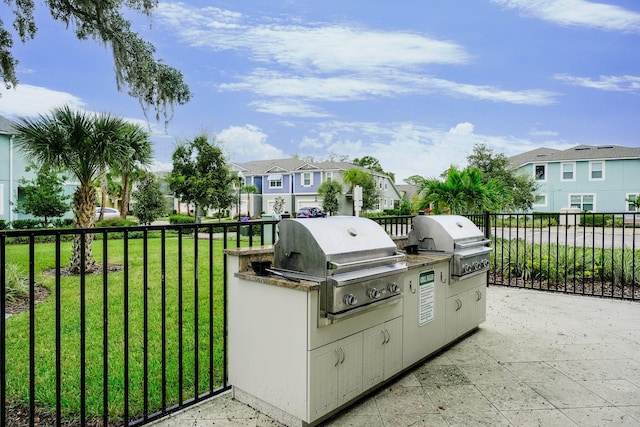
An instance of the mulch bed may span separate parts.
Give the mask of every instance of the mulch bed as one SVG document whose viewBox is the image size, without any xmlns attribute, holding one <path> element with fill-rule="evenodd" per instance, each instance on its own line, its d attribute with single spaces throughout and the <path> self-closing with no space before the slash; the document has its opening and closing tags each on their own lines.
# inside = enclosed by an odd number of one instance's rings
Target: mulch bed
<svg viewBox="0 0 640 427">
<path fill-rule="evenodd" d="M 19 407 L 6 407 L 6 427 L 22 427 L 30 425 L 29 408 Z M 41 408 L 35 408 L 34 426 L 45 427 L 52 427 L 57 425 L 55 412 L 50 412 Z M 83 424 L 79 420 L 63 421 L 59 424 L 64 427 L 73 427 L 80 426 L 93 427 L 104 426 L 102 419 L 87 419 Z M 121 426 L 123 422 L 110 421 L 106 427 L 112 427 Z"/>
</svg>

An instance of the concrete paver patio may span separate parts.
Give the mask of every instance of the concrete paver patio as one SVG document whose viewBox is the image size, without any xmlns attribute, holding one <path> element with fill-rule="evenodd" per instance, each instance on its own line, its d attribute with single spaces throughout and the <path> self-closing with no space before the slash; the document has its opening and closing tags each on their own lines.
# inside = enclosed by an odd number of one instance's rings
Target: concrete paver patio
<svg viewBox="0 0 640 427">
<path fill-rule="evenodd" d="M 487 321 L 473 334 L 415 368 L 326 422 L 330 426 L 609 426 L 640 426 L 640 303 L 568 295 L 492 286 L 487 291 Z M 236 401 L 228 393 L 153 423 L 153 427 L 233 425 L 244 426 L 275 426 L 281 424 Z"/>
</svg>

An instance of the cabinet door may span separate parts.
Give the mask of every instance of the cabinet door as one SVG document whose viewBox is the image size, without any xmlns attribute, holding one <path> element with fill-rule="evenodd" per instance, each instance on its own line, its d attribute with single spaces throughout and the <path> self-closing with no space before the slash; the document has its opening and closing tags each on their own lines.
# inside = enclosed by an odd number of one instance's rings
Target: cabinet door
<svg viewBox="0 0 640 427">
<path fill-rule="evenodd" d="M 385 349 L 384 379 L 390 378 L 392 376 L 401 371 L 403 362 L 403 341 L 402 318 L 400 317 L 385 323 L 385 327 L 388 334 L 388 338 Z"/>
<path fill-rule="evenodd" d="M 341 357 L 339 352 L 337 343 L 332 343 L 316 349 L 309 352 L 309 397 L 310 419 L 313 420 L 325 414 L 338 407 L 338 367 Z"/>
<path fill-rule="evenodd" d="M 453 296 L 446 299 L 446 313 L 445 317 L 446 331 L 446 344 L 452 341 L 459 336 L 459 313 L 462 309 L 463 304 L 459 296 Z"/>
<path fill-rule="evenodd" d="M 363 359 L 363 385 L 366 390 L 384 380 L 385 350 L 385 345 L 387 338 L 383 325 L 379 325 L 368 329 L 363 332 L 363 346 L 364 350 Z"/>
<path fill-rule="evenodd" d="M 338 349 L 341 356 L 338 366 L 338 406 L 358 396 L 363 390 L 363 333 L 358 333 L 338 341 Z"/>
<path fill-rule="evenodd" d="M 376 326 L 368 329 L 363 332 L 363 346 L 364 350 L 363 359 L 363 377 L 364 389 L 367 389 L 377 384 L 390 377 L 402 369 L 402 318 L 398 317 L 381 325 Z"/>
</svg>

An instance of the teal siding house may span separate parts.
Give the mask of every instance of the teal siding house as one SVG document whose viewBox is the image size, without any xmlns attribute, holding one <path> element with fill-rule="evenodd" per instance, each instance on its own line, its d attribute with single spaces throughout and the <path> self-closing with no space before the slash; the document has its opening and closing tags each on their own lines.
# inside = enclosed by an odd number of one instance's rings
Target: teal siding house
<svg viewBox="0 0 640 427">
<path fill-rule="evenodd" d="M 15 204 L 15 198 L 20 196 L 20 180 L 23 178 L 29 180 L 35 178 L 36 173 L 33 171 L 26 172 L 27 161 L 16 147 L 13 141 L 13 122 L 0 115 L 0 221 L 4 221 L 7 224 L 14 220 L 32 218 L 32 216 L 14 212 Z M 66 194 L 72 194 L 77 186 L 77 184 L 67 183 L 64 186 Z M 71 217 L 71 210 L 64 217 Z"/>
<path fill-rule="evenodd" d="M 634 200 L 640 196 L 640 148 L 636 148 L 608 145 L 598 146 L 581 145 L 565 150 L 558 150 L 546 148 L 541 148 L 508 158 L 511 167 L 532 176 L 538 185 L 535 201 L 532 210 L 536 212 L 558 212 L 564 208 L 577 208 L 582 211 L 597 212 L 632 212 L 636 209 L 625 200 L 629 199 Z"/>
</svg>

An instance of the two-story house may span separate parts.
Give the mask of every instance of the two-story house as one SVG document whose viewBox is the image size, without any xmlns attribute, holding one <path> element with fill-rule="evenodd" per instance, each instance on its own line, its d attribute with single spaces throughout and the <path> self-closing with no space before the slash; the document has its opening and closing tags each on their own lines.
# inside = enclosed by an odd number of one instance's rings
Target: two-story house
<svg viewBox="0 0 640 427">
<path fill-rule="evenodd" d="M 32 178 L 33 174 L 28 175 L 25 171 L 26 163 L 24 159 L 14 146 L 13 139 L 13 123 L 4 117 L 0 116 L 0 219 L 8 223 L 20 217 L 14 210 L 14 199 L 17 193 L 20 177 Z"/>
<path fill-rule="evenodd" d="M 535 201 L 532 210 L 542 212 L 557 212 L 564 208 L 577 208 L 582 211 L 599 212 L 611 212 L 634 211 L 634 207 L 628 203 L 627 199 L 636 199 L 640 193 L 640 148 L 636 148 L 608 145 L 598 146 L 580 145 L 566 150 L 558 150 L 546 148 L 541 148 L 508 158 L 511 166 L 518 171 L 523 171 L 532 176 L 538 185 Z"/>
<path fill-rule="evenodd" d="M 256 195 L 244 194 L 241 198 L 240 212 L 245 213 L 250 209 L 252 217 L 263 212 L 269 214 L 274 213 L 274 205 L 278 197 L 284 200 L 284 211 L 292 213 L 303 207 L 322 207 L 322 198 L 318 193 L 318 189 L 322 183 L 328 180 L 339 181 L 343 186 L 343 192 L 339 214 L 351 215 L 353 211 L 353 199 L 349 185 L 344 183 L 343 174 L 347 171 L 354 168 L 362 169 L 372 175 L 379 195 L 378 204 L 374 211 L 381 212 L 387 209 L 393 209 L 398 207 L 401 199 L 401 195 L 395 185 L 386 175 L 346 162 L 325 161 L 321 162 L 311 162 L 295 158 L 253 161 L 233 165 L 234 169 L 240 173 L 244 181 L 244 185 L 254 185 L 259 189 Z"/>
<path fill-rule="evenodd" d="M 0 115 L 0 219 L 6 222 L 7 224 L 14 220 L 31 218 L 31 216 L 15 212 L 16 198 L 21 196 L 20 183 L 22 179 L 30 180 L 36 177 L 36 172 L 32 170 L 27 171 L 28 161 L 16 147 L 13 139 L 14 131 L 12 122 L 4 117 Z M 65 183 L 64 188 L 66 194 L 73 194 L 78 183 Z M 71 217 L 71 210 L 64 216 Z"/>
</svg>

